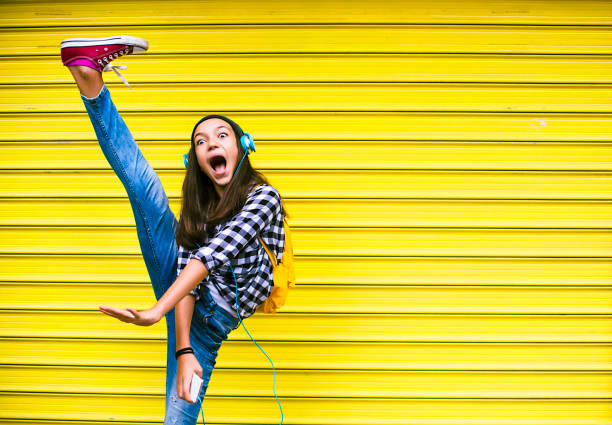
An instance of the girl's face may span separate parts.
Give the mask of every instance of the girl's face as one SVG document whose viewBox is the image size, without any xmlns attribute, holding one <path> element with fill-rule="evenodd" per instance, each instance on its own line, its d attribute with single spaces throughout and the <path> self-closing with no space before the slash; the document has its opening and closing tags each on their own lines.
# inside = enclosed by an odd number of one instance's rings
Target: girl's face
<svg viewBox="0 0 612 425">
<path fill-rule="evenodd" d="M 194 141 L 195 151 L 199 165 L 202 170 L 211 180 L 214 183 L 217 193 L 221 196 L 226 186 L 230 181 L 232 177 L 238 161 L 238 150 L 236 137 L 232 128 L 226 121 L 218 118 L 210 118 L 200 123 L 196 129 L 194 136 Z"/>
</svg>

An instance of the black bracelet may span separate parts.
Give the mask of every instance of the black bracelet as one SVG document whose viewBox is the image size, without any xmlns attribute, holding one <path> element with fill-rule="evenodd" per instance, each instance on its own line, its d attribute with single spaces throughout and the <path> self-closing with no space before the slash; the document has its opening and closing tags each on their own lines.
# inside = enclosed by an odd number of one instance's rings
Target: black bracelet
<svg viewBox="0 0 612 425">
<path fill-rule="evenodd" d="M 193 349 L 190 347 L 185 347 L 175 352 L 175 358 L 179 359 L 178 358 L 180 355 L 188 353 L 194 353 Z"/>
</svg>

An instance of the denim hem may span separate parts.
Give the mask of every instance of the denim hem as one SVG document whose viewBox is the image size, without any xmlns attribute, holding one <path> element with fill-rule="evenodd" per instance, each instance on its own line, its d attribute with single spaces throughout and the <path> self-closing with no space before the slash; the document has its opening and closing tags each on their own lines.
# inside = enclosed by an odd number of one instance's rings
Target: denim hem
<svg viewBox="0 0 612 425">
<path fill-rule="evenodd" d="M 104 83 L 99 93 L 95 97 L 91 98 L 86 97 L 82 94 L 80 94 L 81 97 L 83 101 L 89 104 L 95 105 L 101 102 L 104 96 L 105 96 L 110 92 Z"/>
</svg>

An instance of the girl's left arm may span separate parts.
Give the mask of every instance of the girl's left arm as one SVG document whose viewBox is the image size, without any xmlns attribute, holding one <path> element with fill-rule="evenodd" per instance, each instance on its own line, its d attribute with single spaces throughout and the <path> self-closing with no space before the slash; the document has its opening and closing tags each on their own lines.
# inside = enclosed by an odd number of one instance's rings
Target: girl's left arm
<svg viewBox="0 0 612 425">
<path fill-rule="evenodd" d="M 270 224 L 273 218 L 282 213 L 281 197 L 273 187 L 262 185 L 251 192 L 241 211 L 220 229 L 215 237 L 210 239 L 206 245 L 191 253 L 188 263 L 172 285 L 151 309 L 143 311 L 136 311 L 130 308 L 123 310 L 103 306 L 99 307 L 102 312 L 125 322 L 146 326 L 156 323 L 186 295 L 196 287 L 208 274 L 212 270 L 236 257 L 246 244 Z"/>
<path fill-rule="evenodd" d="M 157 302 L 152 308 L 142 311 L 137 311 L 131 308 L 124 310 L 112 307 L 100 305 L 99 309 L 104 313 L 125 322 L 143 326 L 149 326 L 161 320 L 161 318 L 177 304 L 182 298 L 188 294 L 208 275 L 208 271 L 202 262 L 195 259 L 191 259 L 171 286 Z"/>
</svg>

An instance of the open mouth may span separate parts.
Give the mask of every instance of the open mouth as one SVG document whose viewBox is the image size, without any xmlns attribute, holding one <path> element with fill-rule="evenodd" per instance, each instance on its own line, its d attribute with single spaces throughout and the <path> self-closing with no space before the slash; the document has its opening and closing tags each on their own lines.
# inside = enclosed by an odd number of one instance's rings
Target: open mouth
<svg viewBox="0 0 612 425">
<path fill-rule="evenodd" d="M 221 155 L 216 155 L 209 159 L 211 167 L 213 170 L 215 174 L 220 175 L 224 174 L 226 170 L 226 159 Z"/>
</svg>

